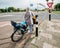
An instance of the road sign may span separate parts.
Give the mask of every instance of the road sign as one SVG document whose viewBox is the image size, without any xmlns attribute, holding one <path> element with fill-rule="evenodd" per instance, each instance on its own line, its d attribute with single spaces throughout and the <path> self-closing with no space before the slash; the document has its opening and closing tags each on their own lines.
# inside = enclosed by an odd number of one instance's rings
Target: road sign
<svg viewBox="0 0 60 48">
<path fill-rule="evenodd" d="M 53 2 L 48 2 L 47 4 L 49 8 L 52 8 Z"/>
<path fill-rule="evenodd" d="M 30 4 L 31 8 L 33 5 L 34 4 Z"/>
</svg>

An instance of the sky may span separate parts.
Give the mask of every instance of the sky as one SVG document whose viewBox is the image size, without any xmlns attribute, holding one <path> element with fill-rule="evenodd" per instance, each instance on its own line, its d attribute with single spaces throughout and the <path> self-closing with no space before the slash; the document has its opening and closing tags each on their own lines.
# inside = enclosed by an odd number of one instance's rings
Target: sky
<svg viewBox="0 0 60 48">
<path fill-rule="evenodd" d="M 0 8 L 5 8 L 12 7 L 12 6 L 16 8 L 23 8 L 30 7 L 32 9 L 33 9 L 37 8 L 37 3 L 40 3 L 46 6 L 44 7 L 40 5 L 38 5 L 38 10 L 39 9 L 43 9 L 47 7 L 47 2 L 44 0 L 0 0 Z M 54 0 L 54 5 L 60 2 L 60 0 Z M 30 5 L 30 4 L 33 4 L 32 8 Z M 50 2 L 51 0 L 48 1 Z"/>
</svg>

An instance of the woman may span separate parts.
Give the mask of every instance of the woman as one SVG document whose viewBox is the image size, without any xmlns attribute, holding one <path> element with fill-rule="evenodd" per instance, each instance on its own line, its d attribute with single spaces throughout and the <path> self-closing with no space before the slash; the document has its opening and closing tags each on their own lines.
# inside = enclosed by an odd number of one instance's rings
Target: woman
<svg viewBox="0 0 60 48">
<path fill-rule="evenodd" d="M 25 18 L 24 16 L 25 20 L 25 22 L 27 22 L 28 27 L 29 25 L 30 32 L 28 33 L 33 33 L 33 22 L 32 17 L 33 19 L 33 14 L 30 10 L 29 8 L 26 8 Z"/>
</svg>

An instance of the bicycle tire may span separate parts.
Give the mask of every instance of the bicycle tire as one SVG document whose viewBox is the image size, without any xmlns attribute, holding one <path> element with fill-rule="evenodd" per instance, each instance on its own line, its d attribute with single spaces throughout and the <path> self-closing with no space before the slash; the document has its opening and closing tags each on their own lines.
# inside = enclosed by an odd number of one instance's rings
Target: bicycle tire
<svg viewBox="0 0 60 48">
<path fill-rule="evenodd" d="M 12 32 L 11 39 L 13 42 L 17 42 L 21 40 L 23 37 L 22 33 L 20 38 L 16 40 L 14 39 L 14 35 L 17 31 L 16 29 L 13 34 Z"/>
</svg>

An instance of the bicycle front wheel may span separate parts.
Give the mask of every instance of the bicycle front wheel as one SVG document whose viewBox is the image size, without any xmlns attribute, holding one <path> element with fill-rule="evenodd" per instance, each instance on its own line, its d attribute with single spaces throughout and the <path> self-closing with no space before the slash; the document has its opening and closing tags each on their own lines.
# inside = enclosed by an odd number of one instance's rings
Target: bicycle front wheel
<svg viewBox="0 0 60 48">
<path fill-rule="evenodd" d="M 11 39 L 13 42 L 17 42 L 23 38 L 23 35 L 22 35 L 20 30 L 15 30 L 13 34 L 11 35 Z"/>
</svg>

